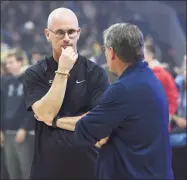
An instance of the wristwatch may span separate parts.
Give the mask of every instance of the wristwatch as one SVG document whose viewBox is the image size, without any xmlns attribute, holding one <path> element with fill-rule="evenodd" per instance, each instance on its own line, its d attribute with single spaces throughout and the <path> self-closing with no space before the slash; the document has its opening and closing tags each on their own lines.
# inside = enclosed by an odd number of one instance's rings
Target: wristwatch
<svg viewBox="0 0 187 180">
<path fill-rule="evenodd" d="M 52 126 L 54 128 L 58 127 L 57 126 L 57 120 L 61 117 L 58 115 L 53 119 Z"/>
</svg>

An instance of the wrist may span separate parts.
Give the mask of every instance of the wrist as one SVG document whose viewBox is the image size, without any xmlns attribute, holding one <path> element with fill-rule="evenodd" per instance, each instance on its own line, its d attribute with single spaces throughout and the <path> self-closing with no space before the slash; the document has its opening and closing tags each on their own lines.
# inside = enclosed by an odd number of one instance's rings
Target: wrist
<svg viewBox="0 0 187 180">
<path fill-rule="evenodd" d="M 66 76 L 69 77 L 71 75 L 69 73 L 65 72 L 63 72 L 58 70 L 54 72 L 56 73 L 54 74 L 58 74 L 62 76 Z"/>
<path fill-rule="evenodd" d="M 61 68 L 58 68 L 57 71 L 63 73 L 69 74 L 70 70 Z"/>
<path fill-rule="evenodd" d="M 57 115 L 53 120 L 52 125 L 53 129 L 54 128 L 58 127 L 57 123 L 58 123 L 60 116 Z"/>
<path fill-rule="evenodd" d="M 18 130 L 26 131 L 27 130 L 23 127 L 20 127 Z"/>
<path fill-rule="evenodd" d="M 58 127 L 60 127 L 61 119 L 57 119 L 56 123 L 56 127 L 60 128 Z"/>
</svg>

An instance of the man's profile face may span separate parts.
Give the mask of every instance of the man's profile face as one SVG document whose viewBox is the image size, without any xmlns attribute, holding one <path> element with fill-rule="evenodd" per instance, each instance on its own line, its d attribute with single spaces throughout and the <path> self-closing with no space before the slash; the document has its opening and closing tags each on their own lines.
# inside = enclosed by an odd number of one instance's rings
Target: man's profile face
<svg viewBox="0 0 187 180">
<path fill-rule="evenodd" d="M 110 72 L 115 72 L 114 63 L 114 61 L 112 59 L 112 49 L 110 48 L 106 48 L 105 51 L 105 56 L 107 61 L 107 65 L 109 69 Z"/>
<path fill-rule="evenodd" d="M 79 28 L 71 17 L 65 17 L 63 18 L 59 18 L 53 19 L 53 22 L 51 23 L 51 27 L 45 31 L 46 35 L 47 36 L 49 41 L 51 42 L 53 50 L 57 53 L 61 54 L 61 49 L 62 47 L 65 48 L 68 46 L 72 46 L 76 51 L 77 49 L 77 42 L 79 38 L 80 34 L 80 28 Z M 65 33 L 64 37 L 61 37 L 61 34 L 68 31 L 69 32 L 67 33 Z M 73 35 L 73 39 L 71 36 L 72 33 Z M 68 36 L 68 33 L 71 34 Z"/>
</svg>

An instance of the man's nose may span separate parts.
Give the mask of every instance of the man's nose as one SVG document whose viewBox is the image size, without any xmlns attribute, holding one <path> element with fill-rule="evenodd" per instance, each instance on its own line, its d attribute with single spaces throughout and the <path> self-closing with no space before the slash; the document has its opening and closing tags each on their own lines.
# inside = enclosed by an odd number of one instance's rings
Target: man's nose
<svg viewBox="0 0 187 180">
<path fill-rule="evenodd" d="M 69 42 L 70 40 L 68 33 L 66 32 L 63 39 L 64 41 Z"/>
</svg>

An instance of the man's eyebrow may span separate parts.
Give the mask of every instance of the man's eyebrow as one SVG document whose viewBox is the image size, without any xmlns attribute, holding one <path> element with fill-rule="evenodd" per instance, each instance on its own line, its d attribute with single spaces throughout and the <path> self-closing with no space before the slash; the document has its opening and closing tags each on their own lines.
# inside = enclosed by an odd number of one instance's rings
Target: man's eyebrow
<svg viewBox="0 0 187 180">
<path fill-rule="evenodd" d="M 66 29 L 58 29 L 54 30 L 55 32 L 60 31 L 64 31 L 73 30 L 77 30 L 74 28 L 68 28 Z"/>
</svg>

